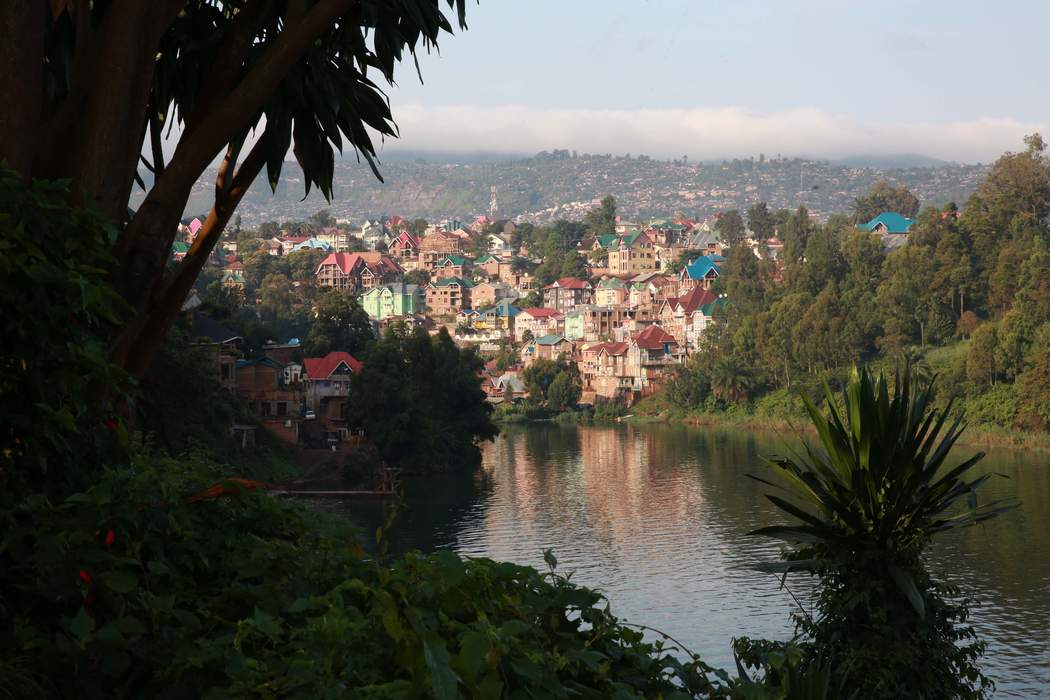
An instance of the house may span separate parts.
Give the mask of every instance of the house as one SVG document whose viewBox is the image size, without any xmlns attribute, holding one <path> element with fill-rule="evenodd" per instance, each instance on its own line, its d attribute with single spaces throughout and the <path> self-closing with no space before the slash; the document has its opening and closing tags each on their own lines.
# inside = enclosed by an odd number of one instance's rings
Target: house
<svg viewBox="0 0 1050 700">
<path fill-rule="evenodd" d="M 430 313 L 437 316 L 455 315 L 462 309 L 471 307 L 471 291 L 474 285 L 468 280 L 458 277 L 439 278 L 426 286 L 426 303 Z"/>
<path fill-rule="evenodd" d="M 296 252 L 302 250 L 321 250 L 325 252 L 334 252 L 334 246 L 324 241 L 317 237 L 310 237 L 303 241 L 294 245 L 291 252 Z"/>
<path fill-rule="evenodd" d="M 468 308 L 459 310 L 456 314 L 456 322 L 457 326 L 463 326 L 469 328 L 474 328 L 477 320 L 481 317 L 481 313 L 479 311 Z"/>
<path fill-rule="evenodd" d="M 609 277 L 601 280 L 596 284 L 594 295 L 594 302 L 596 305 L 613 306 L 617 306 L 621 305 L 626 301 L 628 294 L 627 286 L 620 278 L 614 277 Z"/>
<path fill-rule="evenodd" d="M 226 289 L 244 291 L 246 284 L 244 266 L 240 261 L 235 261 L 225 266 L 222 271 L 221 286 Z"/>
<path fill-rule="evenodd" d="M 523 365 L 527 367 L 539 359 L 556 360 L 563 355 L 572 355 L 574 344 L 562 335 L 552 334 L 534 339 L 527 345 L 522 354 Z"/>
<path fill-rule="evenodd" d="M 433 274 L 438 277 L 465 277 L 469 262 L 467 258 L 459 254 L 450 254 L 445 257 L 434 266 Z"/>
<path fill-rule="evenodd" d="M 488 237 L 488 250 L 490 254 L 501 256 L 509 256 L 514 252 L 508 236 L 499 234 L 490 234 Z"/>
<path fill-rule="evenodd" d="M 205 351 L 214 376 L 224 388 L 231 389 L 236 388 L 236 378 L 235 365 L 244 339 L 235 332 L 203 313 L 193 313 L 190 331 L 190 337 L 195 347 Z"/>
<path fill-rule="evenodd" d="M 303 362 L 303 372 L 301 380 L 305 405 L 315 412 L 316 418 L 326 432 L 336 433 L 342 438 L 348 437 L 349 433 L 343 414 L 343 405 L 350 394 L 351 377 L 363 368 L 362 363 L 348 353 L 334 350 L 323 357 L 315 358 L 305 358 Z"/>
<path fill-rule="evenodd" d="M 432 272 L 440 262 L 450 255 L 462 252 L 463 242 L 458 237 L 443 231 L 437 231 L 422 238 L 419 244 L 419 260 L 422 268 Z"/>
<path fill-rule="evenodd" d="M 565 316 L 555 309 L 534 307 L 522 310 L 515 318 L 514 329 L 514 336 L 516 341 L 520 342 L 524 340 L 527 333 L 532 338 L 563 332 Z"/>
<path fill-rule="evenodd" d="M 719 277 L 720 273 L 719 263 L 725 259 L 718 255 L 705 255 L 697 258 L 684 267 L 679 276 L 679 289 L 685 291 L 698 286 L 709 289 Z"/>
<path fill-rule="evenodd" d="M 335 251 L 338 252 L 347 251 L 350 247 L 350 242 L 351 236 L 348 230 L 336 227 L 325 227 L 315 234 L 315 238 L 327 244 Z"/>
<path fill-rule="evenodd" d="M 388 247 L 388 251 L 391 256 L 401 261 L 410 260 L 418 260 L 420 248 L 420 239 L 408 232 L 403 230 L 393 239 Z"/>
<path fill-rule="evenodd" d="M 628 368 L 636 380 L 636 385 L 643 396 L 653 393 L 669 372 L 670 368 L 680 363 L 684 353 L 675 337 L 656 325 L 651 325 L 630 341 L 628 351 Z"/>
<path fill-rule="evenodd" d="M 706 255 L 722 254 L 724 248 L 718 236 L 714 231 L 709 229 L 697 228 L 689 238 L 686 247 L 691 250 L 698 251 Z"/>
<path fill-rule="evenodd" d="M 496 379 L 496 388 L 505 401 L 512 401 L 525 398 L 528 394 L 527 388 L 523 381 L 517 376 L 513 374 L 504 374 Z"/>
<path fill-rule="evenodd" d="M 687 350 L 692 350 L 698 348 L 704 332 L 711 321 L 711 314 L 718 297 L 708 289 L 698 286 L 681 296 L 667 299 L 660 305 L 658 316 L 660 324 L 672 330 L 675 336 L 682 339 Z"/>
<path fill-rule="evenodd" d="M 489 280 L 499 279 L 509 283 L 513 283 L 513 272 L 511 264 L 491 254 L 484 254 L 477 259 L 474 264 L 475 272 L 481 271 Z"/>
<path fill-rule="evenodd" d="M 402 269 L 391 257 L 374 252 L 367 253 L 331 253 L 320 263 L 315 273 L 318 285 L 340 289 L 347 289 L 352 291 L 365 290 L 393 281 L 403 273 Z"/>
<path fill-rule="evenodd" d="M 366 220 L 362 226 L 359 238 L 370 248 L 374 250 L 380 242 L 384 242 L 386 237 L 386 232 L 381 222 L 377 221 L 368 221 Z"/>
<path fill-rule="evenodd" d="M 260 358 L 237 360 L 235 367 L 237 383 L 237 395 L 246 403 L 248 412 L 252 415 L 265 420 L 282 420 L 301 416 L 300 398 L 296 390 L 286 383 L 285 365 L 273 358 L 264 356 Z"/>
<path fill-rule="evenodd" d="M 175 241 L 172 245 L 171 249 L 172 259 L 178 262 L 183 260 L 190 248 L 190 244 L 184 241 Z"/>
<path fill-rule="evenodd" d="M 278 242 L 281 248 L 279 255 L 286 255 L 295 250 L 296 246 L 308 241 L 312 237 L 305 235 L 282 235 L 275 238 L 274 240 Z"/>
<path fill-rule="evenodd" d="M 516 317 L 521 313 L 520 309 L 512 305 L 509 300 L 503 299 L 496 304 L 482 310 L 475 326 L 485 329 L 494 329 L 513 333 Z"/>
<path fill-rule="evenodd" d="M 401 316 L 419 313 L 422 308 L 422 291 L 418 285 L 398 283 L 391 283 L 369 289 L 358 298 L 362 307 L 373 320 L 384 320 L 393 316 Z"/>
<path fill-rule="evenodd" d="M 472 293 L 472 304 L 478 308 L 492 305 L 503 299 L 518 299 L 518 292 L 506 284 L 497 282 L 482 282 L 474 286 Z"/>
<path fill-rule="evenodd" d="M 582 400 L 594 401 L 598 396 L 610 400 L 617 400 L 635 391 L 635 380 L 628 368 L 628 343 L 622 342 L 612 343 L 606 342 L 585 346 L 581 351 L 578 366 L 583 384 Z"/>
<path fill-rule="evenodd" d="M 564 313 L 578 305 L 590 303 L 593 295 L 593 290 L 589 282 L 575 278 L 567 277 L 558 280 L 551 284 L 544 287 L 543 296 L 545 307 L 555 309 Z"/>
<path fill-rule="evenodd" d="M 645 232 L 633 231 L 622 236 L 613 244 L 606 248 L 608 252 L 608 260 L 607 267 L 610 274 L 630 276 L 658 269 L 654 243 Z"/>
<path fill-rule="evenodd" d="M 912 226 L 916 223 L 915 220 L 908 218 L 896 212 L 884 212 L 869 221 L 865 223 L 858 224 L 857 228 L 871 233 L 875 233 L 881 235 L 906 235 Z"/>
</svg>

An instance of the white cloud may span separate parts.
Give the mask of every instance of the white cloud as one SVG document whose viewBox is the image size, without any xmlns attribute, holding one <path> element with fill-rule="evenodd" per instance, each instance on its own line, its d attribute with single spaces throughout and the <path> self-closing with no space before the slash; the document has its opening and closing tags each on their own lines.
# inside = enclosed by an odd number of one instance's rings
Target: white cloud
<svg viewBox="0 0 1050 700">
<path fill-rule="evenodd" d="M 394 104 L 393 108 L 402 138 L 388 142 L 389 149 L 530 153 L 558 148 L 575 149 L 581 153 L 646 154 L 655 157 L 677 157 L 684 154 L 699 160 L 741 157 L 758 154 L 834 158 L 858 155 L 920 154 L 957 162 L 990 162 L 1005 151 L 1023 149 L 1022 136 L 1035 131 L 1050 133 L 1048 124 L 1026 123 L 1006 117 L 936 123 L 908 122 L 904 113 L 899 122 L 889 123 L 862 120 L 808 107 L 765 114 L 734 107 L 711 109 L 646 109 L 628 110 L 548 109 L 514 106 L 427 107 L 421 104 Z"/>
</svg>

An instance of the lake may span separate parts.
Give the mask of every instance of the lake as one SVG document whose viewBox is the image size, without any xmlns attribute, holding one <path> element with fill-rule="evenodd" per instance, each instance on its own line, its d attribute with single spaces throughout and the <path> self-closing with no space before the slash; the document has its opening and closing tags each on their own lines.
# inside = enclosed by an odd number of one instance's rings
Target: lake
<svg viewBox="0 0 1050 700">
<path fill-rule="evenodd" d="M 574 572 L 574 580 L 607 593 L 615 614 L 628 621 L 656 627 L 679 640 L 714 666 L 733 669 L 730 639 L 739 636 L 785 639 L 792 633 L 791 613 L 798 608 L 790 593 L 780 588 L 779 578 L 747 569 L 748 563 L 776 558 L 777 544 L 745 534 L 751 529 L 787 520 L 762 496 L 768 488 L 744 476 L 765 471 L 760 455 L 785 452 L 785 439 L 772 434 L 677 426 L 574 427 L 549 424 L 508 427 L 494 443 L 486 445 L 482 472 L 476 476 L 415 479 L 406 485 L 406 504 L 388 535 L 391 550 L 450 548 L 456 552 L 543 567 L 542 551 L 551 547 L 563 572 Z M 1017 494 L 1023 501 L 1022 508 L 976 528 L 944 534 L 931 546 L 930 567 L 936 576 L 957 584 L 978 598 L 972 621 L 989 645 L 983 668 L 998 685 L 995 697 L 1050 698 L 1050 456 L 1045 452 L 991 452 L 977 469 L 1004 474 L 985 485 L 982 500 Z M 383 516 L 378 503 L 328 503 L 373 531 Z M 805 603 L 806 577 L 800 575 L 786 585 Z M 953 465 L 977 449 L 957 446 Z"/>
</svg>

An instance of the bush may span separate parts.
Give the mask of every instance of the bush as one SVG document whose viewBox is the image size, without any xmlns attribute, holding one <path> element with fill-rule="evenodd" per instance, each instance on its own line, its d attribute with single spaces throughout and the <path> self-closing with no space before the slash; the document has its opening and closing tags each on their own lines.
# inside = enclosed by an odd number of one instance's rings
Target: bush
<svg viewBox="0 0 1050 700">
<path fill-rule="evenodd" d="M 133 468 L 106 472 L 96 486 L 56 503 L 37 495 L 3 516 L 0 604 L 10 624 L 0 630 L 0 659 L 20 673 L 17 686 L 55 697 L 202 697 L 206 698 L 437 697 L 559 696 L 567 692 L 600 699 L 620 694 L 669 697 L 679 691 L 718 695 L 702 662 L 677 660 L 662 643 L 651 643 L 612 616 L 603 597 L 553 572 L 542 574 L 531 568 L 481 559 L 463 559 L 450 552 L 411 554 L 390 563 L 367 558 L 341 522 L 246 489 L 245 482 L 221 481 L 224 468 L 198 456 L 179 460 L 150 456 L 136 459 Z M 218 480 L 221 486 L 203 492 L 206 497 L 186 499 Z"/>
<path fill-rule="evenodd" d="M 1013 384 L 998 384 L 984 389 L 977 395 L 966 398 L 962 405 L 963 410 L 971 423 L 975 425 L 1009 428 L 1013 427 L 1017 413 L 1017 403 Z"/>
</svg>

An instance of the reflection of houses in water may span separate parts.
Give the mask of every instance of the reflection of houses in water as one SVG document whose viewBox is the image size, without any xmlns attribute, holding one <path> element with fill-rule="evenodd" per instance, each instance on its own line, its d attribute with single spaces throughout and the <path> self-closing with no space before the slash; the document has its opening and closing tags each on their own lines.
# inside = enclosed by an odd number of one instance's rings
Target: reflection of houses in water
<svg viewBox="0 0 1050 700">
<path fill-rule="evenodd" d="M 587 531 L 587 539 L 601 550 L 595 554 L 616 559 L 649 546 L 655 533 L 677 533 L 676 537 L 694 538 L 702 525 L 700 513 L 703 497 L 699 475 L 664 463 L 665 452 L 660 439 L 630 426 L 615 429 L 553 426 L 531 426 L 524 430 L 509 429 L 495 443 L 485 447 L 485 465 L 493 479 L 493 502 L 501 504 L 484 515 L 488 556 L 503 556 L 520 561 L 549 547 L 579 548 L 572 532 Z"/>
</svg>

